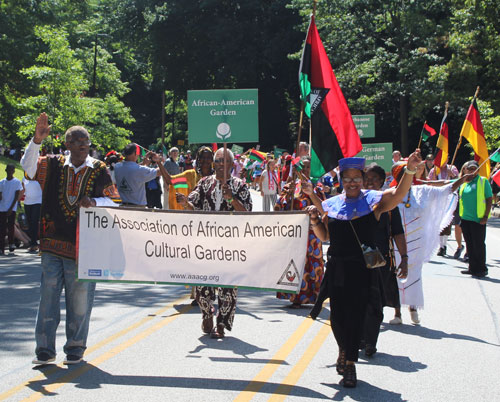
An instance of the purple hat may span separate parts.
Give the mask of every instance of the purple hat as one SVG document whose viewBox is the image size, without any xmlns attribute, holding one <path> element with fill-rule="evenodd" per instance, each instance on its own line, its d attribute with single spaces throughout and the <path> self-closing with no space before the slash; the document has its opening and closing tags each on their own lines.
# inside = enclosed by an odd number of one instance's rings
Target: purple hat
<svg viewBox="0 0 500 402">
<path fill-rule="evenodd" d="M 363 170 L 365 166 L 365 158 L 357 157 L 351 157 L 347 158 L 344 158 L 339 160 L 339 167 L 341 172 L 347 169 L 354 168 L 352 169 Z"/>
</svg>

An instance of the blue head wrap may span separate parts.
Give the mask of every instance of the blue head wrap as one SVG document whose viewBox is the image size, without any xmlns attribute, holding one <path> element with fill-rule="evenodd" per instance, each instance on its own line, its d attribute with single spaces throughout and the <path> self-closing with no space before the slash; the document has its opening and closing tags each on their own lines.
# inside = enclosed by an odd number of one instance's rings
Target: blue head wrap
<svg viewBox="0 0 500 402">
<path fill-rule="evenodd" d="M 365 166 L 365 158 L 357 157 L 350 157 L 348 158 L 344 158 L 339 160 L 339 167 L 341 172 L 347 169 L 354 168 L 352 169 L 363 170 Z"/>
</svg>

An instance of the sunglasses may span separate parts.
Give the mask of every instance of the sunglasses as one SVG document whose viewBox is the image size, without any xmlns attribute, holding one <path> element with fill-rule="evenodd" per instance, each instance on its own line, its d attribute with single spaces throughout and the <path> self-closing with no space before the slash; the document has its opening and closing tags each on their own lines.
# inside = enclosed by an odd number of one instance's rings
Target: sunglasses
<svg viewBox="0 0 500 402">
<path fill-rule="evenodd" d="M 347 184 L 354 182 L 354 183 L 358 184 L 362 183 L 363 179 L 362 177 L 358 177 L 354 178 L 342 178 L 342 181 Z"/>
<path fill-rule="evenodd" d="M 224 163 L 224 159 L 222 158 L 218 158 L 220 159 L 214 159 L 214 163 L 224 164 L 222 163 Z M 230 163 L 229 159 L 228 162 L 229 163 Z"/>
</svg>

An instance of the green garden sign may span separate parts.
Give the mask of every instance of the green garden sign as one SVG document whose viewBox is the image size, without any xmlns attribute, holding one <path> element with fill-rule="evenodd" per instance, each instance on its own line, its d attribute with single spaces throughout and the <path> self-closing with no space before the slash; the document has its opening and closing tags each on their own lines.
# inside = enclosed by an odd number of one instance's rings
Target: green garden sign
<svg viewBox="0 0 500 402">
<path fill-rule="evenodd" d="M 224 142 L 235 143 L 258 142 L 258 89 L 231 89 L 229 90 L 194 90 L 188 91 L 188 139 L 190 144 L 199 143 L 220 143 Z"/>
<path fill-rule="evenodd" d="M 390 172 L 392 167 L 392 157 L 393 143 L 374 143 L 372 144 L 363 144 L 363 150 L 359 154 L 355 155 L 359 157 L 364 157 L 366 160 L 366 166 L 372 163 L 375 163 L 383 168 L 386 172 Z"/>
<path fill-rule="evenodd" d="M 352 118 L 361 139 L 370 138 L 375 138 L 375 115 L 371 114 L 366 115 L 353 115 Z"/>
</svg>

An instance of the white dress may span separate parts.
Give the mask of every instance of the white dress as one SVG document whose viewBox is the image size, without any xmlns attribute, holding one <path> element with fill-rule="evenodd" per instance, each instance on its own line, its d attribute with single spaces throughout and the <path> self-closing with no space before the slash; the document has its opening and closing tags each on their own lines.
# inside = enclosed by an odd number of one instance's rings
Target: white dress
<svg viewBox="0 0 500 402">
<path fill-rule="evenodd" d="M 451 223 L 458 198 L 456 194 L 451 191 L 452 184 L 441 187 L 435 187 L 424 185 L 412 186 L 410 190 L 410 197 L 406 196 L 404 200 L 399 206 L 402 222 L 406 237 L 408 260 L 408 277 L 404 280 L 398 279 L 398 285 L 401 305 L 411 306 L 422 309 L 424 304 L 422 277 L 422 267 L 424 263 L 428 262 L 439 247 L 439 233 Z M 399 253 L 396 253 L 397 266 L 400 262 Z"/>
</svg>

